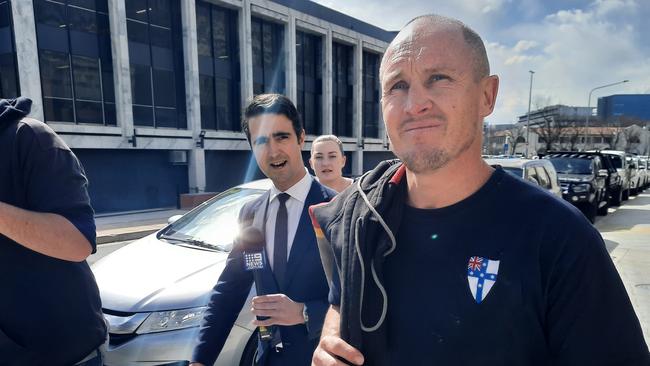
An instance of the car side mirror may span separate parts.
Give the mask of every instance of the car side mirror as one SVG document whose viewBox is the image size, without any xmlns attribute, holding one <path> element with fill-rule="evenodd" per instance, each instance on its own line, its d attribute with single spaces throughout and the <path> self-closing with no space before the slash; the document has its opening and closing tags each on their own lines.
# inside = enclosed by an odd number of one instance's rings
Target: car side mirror
<svg viewBox="0 0 650 366">
<path fill-rule="evenodd" d="M 176 221 L 182 217 L 184 215 L 173 215 L 175 216 L 171 216 L 168 220 L 167 223 L 170 224 L 174 223 Z"/>
<path fill-rule="evenodd" d="M 607 177 L 608 175 L 608 171 L 605 169 L 600 169 L 598 172 L 598 177 Z"/>
</svg>

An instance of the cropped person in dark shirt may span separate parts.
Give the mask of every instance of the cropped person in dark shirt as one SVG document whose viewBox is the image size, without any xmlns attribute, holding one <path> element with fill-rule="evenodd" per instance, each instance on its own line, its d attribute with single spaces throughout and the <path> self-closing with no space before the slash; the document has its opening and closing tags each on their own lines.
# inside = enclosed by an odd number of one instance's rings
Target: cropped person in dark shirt
<svg viewBox="0 0 650 366">
<path fill-rule="evenodd" d="M 401 30 L 385 52 L 380 71 L 383 116 L 393 151 L 400 160 L 384 162 L 355 182 L 354 189 L 345 190 L 332 202 L 310 208 L 323 263 L 330 282 L 330 307 L 312 363 L 317 366 L 342 365 L 344 359 L 355 365 L 488 365 L 492 366 L 601 365 L 649 365 L 648 350 L 630 300 L 598 232 L 576 209 L 534 186 L 487 165 L 481 158 L 483 119 L 494 111 L 499 77 L 490 74 L 486 52 L 480 36 L 459 21 L 435 15 L 418 17 Z"/>
<path fill-rule="evenodd" d="M 46 124 L 26 117 L 31 110 L 31 100 L 24 98 L 0 101 L 0 205 L 0 365 L 18 366 L 61 365 L 102 365 L 101 348 L 105 341 L 107 329 L 103 319 L 98 289 L 91 271 L 85 259 L 96 249 L 94 216 L 87 190 L 87 181 L 80 162 L 64 142 Z"/>
</svg>

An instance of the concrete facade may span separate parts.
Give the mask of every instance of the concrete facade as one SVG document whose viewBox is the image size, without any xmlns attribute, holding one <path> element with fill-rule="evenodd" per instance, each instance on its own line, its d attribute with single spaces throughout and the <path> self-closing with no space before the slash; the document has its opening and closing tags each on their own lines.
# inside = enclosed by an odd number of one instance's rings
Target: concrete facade
<svg viewBox="0 0 650 366">
<path fill-rule="evenodd" d="M 243 167 L 251 164 L 243 157 L 250 148 L 243 133 L 223 130 L 203 130 L 201 126 L 201 110 L 197 45 L 196 0 L 180 0 L 181 15 L 187 128 L 183 129 L 134 126 L 132 106 L 133 102 L 129 53 L 125 0 L 108 0 L 117 126 L 81 124 L 70 122 L 47 122 L 73 150 L 88 149 L 105 151 L 101 161 L 110 160 L 111 151 L 147 150 L 156 151 L 162 155 L 179 156 L 176 152 L 184 152 L 185 159 L 174 165 L 186 164 L 188 192 L 204 192 L 213 170 L 221 170 L 221 166 L 206 166 L 206 161 L 221 161 L 214 158 L 206 159 L 206 152 L 222 154 L 227 158 L 230 152 L 242 152 L 231 156 Z M 238 17 L 238 41 L 239 51 L 241 104 L 242 108 L 253 95 L 253 68 L 251 32 L 251 17 L 261 17 L 283 26 L 286 46 L 284 50 L 286 93 L 295 102 L 297 93 L 296 58 L 296 30 L 305 31 L 322 37 L 322 134 L 332 132 L 332 41 L 342 42 L 354 47 L 353 123 L 354 137 L 343 138 L 345 151 L 351 153 L 353 158 L 349 159 L 352 175 L 361 175 L 369 163 L 381 156 L 390 156 L 382 121 L 378 121 L 381 138 L 367 138 L 362 135 L 362 55 L 365 50 L 381 55 L 394 35 L 388 32 L 317 4 L 307 1 L 303 4 L 282 1 L 248 0 L 211 0 L 205 2 L 237 11 Z M 16 37 L 16 47 L 21 93 L 34 101 L 32 116 L 44 121 L 42 91 L 33 0 L 15 0 L 11 2 Z M 309 134 L 304 150 L 309 150 L 315 136 Z M 243 183 L 233 181 L 223 182 L 223 186 Z"/>
</svg>

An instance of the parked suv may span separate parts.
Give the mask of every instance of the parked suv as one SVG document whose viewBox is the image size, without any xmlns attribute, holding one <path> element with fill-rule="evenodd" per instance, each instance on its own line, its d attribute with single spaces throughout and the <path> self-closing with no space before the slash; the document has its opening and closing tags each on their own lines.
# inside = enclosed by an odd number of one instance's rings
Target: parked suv
<svg viewBox="0 0 650 366">
<path fill-rule="evenodd" d="M 582 154 L 593 154 L 599 156 L 601 160 L 603 169 L 606 169 L 608 173 L 608 177 L 606 179 L 606 185 L 609 203 L 612 206 L 620 206 L 623 199 L 624 187 L 623 178 L 619 173 L 614 164 L 614 156 L 609 154 L 602 153 L 601 151 L 596 150 Z"/>
<path fill-rule="evenodd" d="M 600 156 L 594 153 L 568 152 L 555 152 L 544 156 L 544 159 L 549 159 L 557 171 L 564 199 L 578 207 L 585 215 L 590 222 L 594 223 L 596 214 L 606 215 L 608 207 L 608 197 L 606 183 L 609 174 L 607 169 L 603 167 L 603 162 Z"/>
<path fill-rule="evenodd" d="M 609 150 L 601 150 L 600 153 L 607 155 L 614 166 L 617 170 L 622 181 L 623 192 L 622 193 L 622 200 L 629 200 L 630 190 L 631 172 L 628 163 L 626 159 L 627 154 L 623 151 Z"/>
</svg>

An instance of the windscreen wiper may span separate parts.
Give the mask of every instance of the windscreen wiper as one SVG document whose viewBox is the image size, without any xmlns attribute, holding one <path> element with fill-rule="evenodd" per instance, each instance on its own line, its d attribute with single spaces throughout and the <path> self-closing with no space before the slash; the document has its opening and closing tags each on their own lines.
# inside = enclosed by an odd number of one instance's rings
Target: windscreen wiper
<svg viewBox="0 0 650 366">
<path fill-rule="evenodd" d="M 161 235 L 158 239 L 163 239 L 168 241 L 172 241 L 191 245 L 189 246 L 205 249 L 223 251 L 228 251 L 224 246 L 218 245 L 209 244 L 204 241 L 195 239 L 187 238 L 181 238 L 173 236 L 165 235 Z"/>
</svg>

